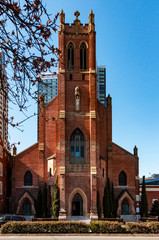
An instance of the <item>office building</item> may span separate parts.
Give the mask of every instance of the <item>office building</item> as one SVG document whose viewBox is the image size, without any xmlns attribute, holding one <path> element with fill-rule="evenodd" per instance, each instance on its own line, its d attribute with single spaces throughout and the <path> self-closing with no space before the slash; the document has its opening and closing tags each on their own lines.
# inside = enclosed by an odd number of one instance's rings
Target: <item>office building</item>
<svg viewBox="0 0 159 240">
<path fill-rule="evenodd" d="M 45 72 L 47 73 L 42 73 L 41 72 L 40 77 L 42 81 L 43 82 L 39 82 L 38 85 L 38 99 L 42 92 L 42 94 L 43 94 L 45 98 L 44 105 L 46 106 L 58 93 L 58 81 L 57 74 L 56 74 L 49 72 Z"/>
</svg>

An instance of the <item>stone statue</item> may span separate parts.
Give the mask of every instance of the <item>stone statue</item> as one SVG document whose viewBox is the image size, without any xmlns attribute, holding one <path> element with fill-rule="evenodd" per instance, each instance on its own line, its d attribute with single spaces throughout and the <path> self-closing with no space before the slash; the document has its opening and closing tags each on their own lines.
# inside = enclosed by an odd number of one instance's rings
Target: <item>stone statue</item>
<svg viewBox="0 0 159 240">
<path fill-rule="evenodd" d="M 76 87 L 75 88 L 75 111 L 80 111 L 80 90 L 78 86 Z"/>
</svg>

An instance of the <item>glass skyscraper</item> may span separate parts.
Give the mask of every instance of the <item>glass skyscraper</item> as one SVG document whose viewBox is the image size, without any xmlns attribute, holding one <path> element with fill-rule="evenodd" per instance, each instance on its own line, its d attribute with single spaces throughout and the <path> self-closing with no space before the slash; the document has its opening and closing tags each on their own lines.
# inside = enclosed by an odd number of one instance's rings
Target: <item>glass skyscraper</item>
<svg viewBox="0 0 159 240">
<path fill-rule="evenodd" d="M 42 73 L 38 76 L 41 78 L 42 82 L 39 82 L 38 85 L 38 99 L 42 92 L 45 98 L 44 103 L 45 107 L 58 93 L 58 78 L 57 74 L 56 74 L 49 72 L 45 72 L 47 73 Z M 39 140 L 39 119 L 38 117 L 37 130 L 37 137 Z M 39 106 L 38 108 L 38 114 L 39 112 Z"/>
<path fill-rule="evenodd" d="M 97 98 L 106 108 L 106 67 L 104 66 L 97 66 Z"/>
<path fill-rule="evenodd" d="M 42 81 L 43 82 L 38 83 L 38 98 L 42 92 L 45 98 L 44 104 L 47 105 L 58 93 L 58 79 L 57 74 L 51 73 L 42 73 L 41 72 L 40 77 Z"/>
</svg>

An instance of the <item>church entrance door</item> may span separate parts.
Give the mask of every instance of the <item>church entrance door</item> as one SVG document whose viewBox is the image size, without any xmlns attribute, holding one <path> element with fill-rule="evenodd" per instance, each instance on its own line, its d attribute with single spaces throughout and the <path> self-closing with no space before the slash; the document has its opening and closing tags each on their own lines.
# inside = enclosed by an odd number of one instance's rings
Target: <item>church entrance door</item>
<svg viewBox="0 0 159 240">
<path fill-rule="evenodd" d="M 31 215 L 31 205 L 29 199 L 26 198 L 23 203 L 23 205 L 22 209 L 23 215 Z"/>
<path fill-rule="evenodd" d="M 122 214 L 123 215 L 129 215 L 129 203 L 127 199 L 124 199 L 121 206 Z"/>
<path fill-rule="evenodd" d="M 72 216 L 83 216 L 83 200 L 80 194 L 78 193 L 73 197 L 72 204 Z"/>
</svg>

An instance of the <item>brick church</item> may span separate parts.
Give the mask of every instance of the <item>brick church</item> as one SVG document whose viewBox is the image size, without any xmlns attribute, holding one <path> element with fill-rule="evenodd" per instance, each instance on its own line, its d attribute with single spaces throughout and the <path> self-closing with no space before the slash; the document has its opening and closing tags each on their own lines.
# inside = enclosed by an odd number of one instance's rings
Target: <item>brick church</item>
<svg viewBox="0 0 159 240">
<path fill-rule="evenodd" d="M 70 25 L 65 22 L 65 15 L 62 9 L 60 15 L 59 42 L 60 56 L 58 76 L 58 95 L 54 98 L 44 107 L 44 98 L 41 94 L 39 101 L 39 141 L 25 150 L 18 154 L 14 153 L 12 192 L 12 211 L 18 214 L 24 214 L 35 215 L 35 210 L 34 201 L 37 197 L 38 191 L 46 182 L 53 194 L 54 183 L 57 175 L 60 192 L 60 219 L 65 219 L 69 216 L 81 215 L 90 217 L 90 219 L 97 219 L 97 191 L 100 191 L 101 207 L 107 177 L 114 185 L 115 198 L 118 204 L 117 215 L 132 215 L 138 213 L 139 207 L 139 189 L 138 166 L 138 158 L 137 149 L 135 146 L 133 154 L 130 153 L 116 144 L 112 142 L 112 100 L 109 94 L 106 100 L 106 107 L 97 100 L 96 81 L 97 76 L 96 69 L 96 36 L 93 11 L 89 15 L 89 24 L 82 25 L 79 19 L 79 12 L 75 11 L 75 21 Z"/>
</svg>

